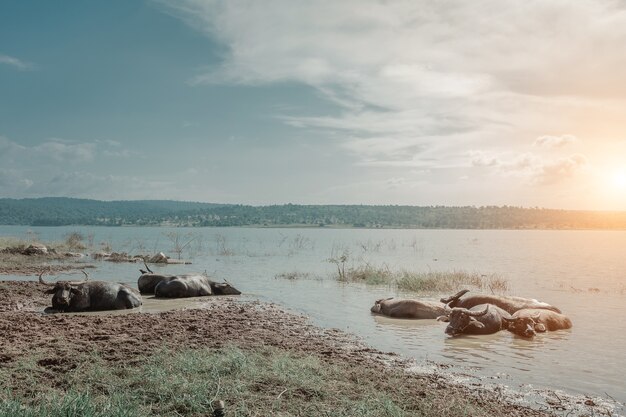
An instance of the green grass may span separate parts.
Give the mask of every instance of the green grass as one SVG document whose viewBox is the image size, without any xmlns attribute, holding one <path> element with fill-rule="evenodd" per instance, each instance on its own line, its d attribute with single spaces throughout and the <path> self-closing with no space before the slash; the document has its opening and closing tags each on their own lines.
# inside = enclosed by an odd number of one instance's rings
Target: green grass
<svg viewBox="0 0 626 417">
<path fill-rule="evenodd" d="M 226 402 L 226 415 L 231 417 L 250 416 L 325 416 L 341 417 L 470 416 L 505 415 L 500 404 L 482 401 L 480 405 L 458 390 L 448 387 L 443 390 L 433 387 L 425 381 L 408 375 L 399 370 L 384 370 L 346 364 L 329 364 L 314 356 L 297 355 L 271 348 L 250 351 L 230 347 L 219 350 L 199 349 L 176 352 L 165 350 L 148 355 L 131 365 L 107 363 L 96 355 L 84 355 L 72 365 L 39 361 L 33 357 L 9 368 L 0 367 L 0 416 L 95 416 L 211 415 L 211 403 L 218 398 Z"/>
</svg>

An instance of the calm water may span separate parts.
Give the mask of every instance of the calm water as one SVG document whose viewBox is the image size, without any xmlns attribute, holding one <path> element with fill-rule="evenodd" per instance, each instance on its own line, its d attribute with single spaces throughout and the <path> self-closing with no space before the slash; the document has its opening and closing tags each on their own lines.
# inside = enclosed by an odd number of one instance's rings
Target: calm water
<svg viewBox="0 0 626 417">
<path fill-rule="evenodd" d="M 77 227 L 37 228 L 0 226 L 0 236 L 35 237 L 43 241 L 62 241 L 68 233 L 78 231 L 97 248 L 107 244 L 117 251 L 126 251 L 133 254 L 163 251 L 175 258 L 174 241 L 177 236 L 181 245 L 194 238 L 183 252 L 183 258 L 192 260 L 194 265 L 171 265 L 158 269 L 167 273 L 205 271 L 219 279 L 227 279 L 248 296 L 279 303 L 290 309 L 306 314 L 318 325 L 346 330 L 359 336 L 367 343 L 382 350 L 396 352 L 423 362 L 433 361 L 462 367 L 463 371 L 488 376 L 498 376 L 498 382 L 514 387 L 525 386 L 559 388 L 571 393 L 584 393 L 626 401 L 626 350 L 626 306 L 626 232 L 594 231 L 373 230 L 332 229 L 174 228 L 117 228 Z M 560 307 L 573 321 L 574 329 L 545 334 L 530 340 L 520 339 L 505 331 L 492 336 L 449 338 L 444 335 L 444 324 L 434 321 L 395 320 L 371 315 L 369 309 L 376 298 L 411 295 L 397 293 L 391 288 L 341 284 L 332 279 L 336 269 L 327 259 L 348 253 L 348 265 L 374 264 L 416 271 L 439 271 L 462 270 L 484 274 L 497 273 L 509 281 L 509 294 L 539 299 Z M 91 278 L 136 283 L 139 265 L 101 262 Z M 294 280 L 277 278 L 278 273 L 307 272 L 307 277 Z"/>
</svg>

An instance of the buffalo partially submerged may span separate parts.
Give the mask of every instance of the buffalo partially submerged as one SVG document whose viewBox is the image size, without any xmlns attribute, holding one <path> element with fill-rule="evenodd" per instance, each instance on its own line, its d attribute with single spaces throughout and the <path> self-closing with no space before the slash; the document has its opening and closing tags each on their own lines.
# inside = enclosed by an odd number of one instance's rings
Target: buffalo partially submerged
<svg viewBox="0 0 626 417">
<path fill-rule="evenodd" d="M 520 297 L 485 295 L 472 295 L 462 298 L 460 298 L 470 290 L 465 289 L 450 297 L 439 300 L 450 307 L 460 307 L 468 309 L 478 305 L 487 304 L 491 304 L 500 308 L 512 314 L 519 310 L 532 308 L 537 309 L 544 309 L 553 311 L 558 313 L 562 313 L 558 308 L 543 302 L 538 301 L 534 299 L 529 299 Z"/>
<path fill-rule="evenodd" d="M 395 318 L 418 319 L 434 319 L 446 313 L 444 307 L 437 303 L 426 301 L 421 301 L 410 299 L 389 298 L 387 299 L 381 299 L 377 300 L 371 310 L 371 312 L 376 313 Z"/>
<path fill-rule="evenodd" d="M 548 310 L 542 309 L 523 309 L 514 313 L 511 318 L 506 318 L 508 325 L 508 330 L 517 335 L 523 337 L 533 337 L 536 333 L 541 332 L 552 331 L 572 328 L 572 321 L 565 315 Z"/>
<path fill-rule="evenodd" d="M 238 295 L 242 293 L 227 282 L 220 283 L 211 280 L 206 275 L 196 274 L 168 275 L 162 275 L 153 273 L 146 265 L 147 271 L 140 270 L 142 274 L 138 280 L 138 288 L 142 294 L 153 294 L 157 297 L 179 298 L 186 297 L 217 295 Z"/>
<path fill-rule="evenodd" d="M 449 323 L 444 332 L 451 336 L 456 336 L 462 334 L 475 334 L 479 335 L 492 334 L 502 330 L 507 329 L 508 323 L 506 319 L 511 317 L 509 313 L 499 307 L 489 304 L 481 304 L 473 307 L 469 309 L 457 307 L 451 309 L 447 308 L 447 314 L 443 316 L 438 317 L 437 320 Z"/>
<path fill-rule="evenodd" d="M 44 281 L 42 277 L 44 272 L 39 275 L 39 282 L 52 288 L 46 293 L 53 294 L 52 301 L 52 306 L 54 310 L 61 312 L 74 312 L 95 311 L 129 309 L 135 308 L 142 305 L 141 295 L 134 289 L 123 284 L 101 281 L 59 281 L 55 283 L 49 283 Z"/>
</svg>

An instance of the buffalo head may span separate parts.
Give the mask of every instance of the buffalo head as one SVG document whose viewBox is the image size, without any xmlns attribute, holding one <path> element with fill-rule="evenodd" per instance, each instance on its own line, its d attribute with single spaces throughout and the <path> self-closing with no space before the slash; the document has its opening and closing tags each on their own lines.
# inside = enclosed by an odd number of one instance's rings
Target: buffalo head
<svg viewBox="0 0 626 417">
<path fill-rule="evenodd" d="M 211 283 L 211 288 L 213 295 L 239 295 L 242 293 L 235 288 L 229 283 L 225 281 L 226 282 L 220 283 L 215 282 Z"/>
<path fill-rule="evenodd" d="M 535 336 L 537 331 L 542 332 L 546 331 L 545 326 L 537 321 L 540 319 L 540 313 L 537 313 L 531 316 L 523 315 L 518 317 L 508 318 L 504 318 L 506 321 L 508 326 L 508 330 L 517 335 L 523 337 L 529 338 Z"/>
<path fill-rule="evenodd" d="M 438 317 L 437 320 L 440 321 L 449 322 L 449 323 L 445 330 L 445 333 L 451 336 L 456 336 L 463 333 L 467 328 L 472 326 L 479 328 L 483 328 L 485 325 L 475 318 L 484 315 L 489 311 L 489 306 L 486 306 L 483 311 L 473 311 L 463 308 L 456 307 L 451 309 L 446 305 L 446 311 L 448 311 L 447 315 Z"/>
<path fill-rule="evenodd" d="M 65 311 L 71 304 L 72 299 L 77 295 L 81 293 L 79 287 L 88 280 L 88 275 L 83 271 L 87 279 L 83 281 L 59 281 L 55 283 L 49 283 L 44 281 L 42 277 L 45 271 L 44 271 L 39 274 L 39 282 L 44 285 L 51 287 L 46 293 L 53 294 L 52 303 L 53 308 L 60 311 Z"/>
</svg>

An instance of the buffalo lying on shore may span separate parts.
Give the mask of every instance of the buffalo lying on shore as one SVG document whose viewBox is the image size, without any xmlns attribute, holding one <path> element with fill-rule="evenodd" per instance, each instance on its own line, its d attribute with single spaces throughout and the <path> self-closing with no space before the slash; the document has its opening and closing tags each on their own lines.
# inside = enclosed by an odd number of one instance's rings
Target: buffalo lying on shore
<svg viewBox="0 0 626 417">
<path fill-rule="evenodd" d="M 138 285 L 139 291 L 143 294 L 155 294 L 156 297 L 177 298 L 216 295 L 238 295 L 242 293 L 229 283 L 225 282 L 221 283 L 213 281 L 205 275 L 199 274 L 165 275 L 156 274 L 146 267 L 149 271 L 140 270 L 142 274 L 138 280 Z"/>
<path fill-rule="evenodd" d="M 53 294 L 52 301 L 52 308 L 57 311 L 62 312 L 75 312 L 130 309 L 142 306 L 142 299 L 138 291 L 123 284 L 101 281 L 59 281 L 55 283 L 49 283 L 44 281 L 42 277 L 45 272 L 39 273 L 39 282 L 44 285 L 51 287 L 46 293 Z"/>
<path fill-rule="evenodd" d="M 389 298 L 387 299 L 381 299 L 377 300 L 371 310 L 371 312 L 394 318 L 419 319 L 435 319 L 440 316 L 445 314 L 445 308 L 440 304 L 427 301 L 422 301 L 410 299 Z"/>
</svg>

